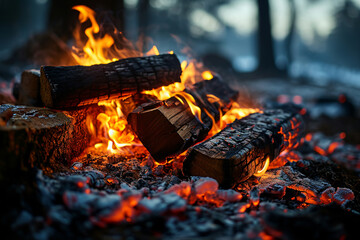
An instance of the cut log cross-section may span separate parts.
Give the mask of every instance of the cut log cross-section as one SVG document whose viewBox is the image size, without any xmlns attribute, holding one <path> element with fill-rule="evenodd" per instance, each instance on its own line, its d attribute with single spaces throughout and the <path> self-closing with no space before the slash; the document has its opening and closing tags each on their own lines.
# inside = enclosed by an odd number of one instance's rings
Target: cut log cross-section
<svg viewBox="0 0 360 240">
<path fill-rule="evenodd" d="M 56 111 L 44 108 L 31 107 L 25 106 L 17 106 L 5 104 L 0 106 L 0 150 L 1 154 L 0 169 L 0 182 L 8 172 L 35 167 L 41 168 L 46 173 L 50 173 L 56 171 L 69 164 L 72 159 L 80 154 L 88 145 L 91 139 L 91 134 L 87 131 L 86 120 L 87 115 L 97 115 L 104 109 L 95 105 L 83 107 L 74 111 Z"/>
<path fill-rule="evenodd" d="M 294 109 L 287 108 L 286 110 L 281 109 L 269 110 L 265 110 L 261 113 L 255 113 L 234 122 L 213 137 L 205 141 L 190 148 L 183 165 L 184 173 L 188 175 L 197 176 L 211 177 L 215 179 L 224 187 L 230 187 L 248 178 L 264 168 L 267 158 L 270 162 L 279 155 L 285 148 L 293 146 L 299 141 L 304 128 L 304 124 L 301 115 Z"/>
<path fill-rule="evenodd" d="M 179 61 L 175 54 L 165 54 L 153 56 L 123 59 L 106 64 L 102 64 L 90 66 L 69 66 L 63 67 L 43 66 L 41 69 L 41 97 L 45 106 L 60 109 L 76 107 L 96 103 L 101 100 L 109 100 L 132 95 L 146 90 L 150 90 L 176 82 L 179 82 L 182 71 Z"/>
<path fill-rule="evenodd" d="M 212 128 L 213 120 L 217 122 L 220 118 L 220 111 L 225 112 L 232 99 L 233 100 L 237 99 L 238 93 L 233 90 L 224 82 L 220 78 L 216 77 L 211 80 L 199 82 L 190 90 L 186 90 L 187 93 L 192 95 L 201 110 L 201 120 L 196 118 L 191 111 L 190 107 L 185 100 L 181 96 L 173 97 L 165 101 L 148 103 L 143 104 L 129 114 L 127 119 L 133 130 L 150 153 L 153 158 L 158 162 L 164 162 L 168 157 L 172 157 L 183 152 L 192 145 L 204 139 Z M 220 107 L 219 102 L 207 100 L 209 94 L 213 95 L 220 99 L 222 103 Z"/>
</svg>

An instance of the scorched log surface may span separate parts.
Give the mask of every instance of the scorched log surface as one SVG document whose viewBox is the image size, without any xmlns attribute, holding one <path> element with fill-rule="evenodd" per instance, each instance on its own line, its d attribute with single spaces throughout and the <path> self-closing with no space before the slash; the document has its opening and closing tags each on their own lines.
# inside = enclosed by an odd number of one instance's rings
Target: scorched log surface
<svg viewBox="0 0 360 240">
<path fill-rule="evenodd" d="M 233 90 L 224 82 L 220 78 L 216 77 L 211 80 L 202 81 L 194 85 L 193 89 L 187 89 L 186 92 L 193 96 L 197 104 L 201 109 L 201 121 L 193 115 L 189 106 L 184 98 L 180 95 L 164 101 L 143 104 L 130 113 L 128 117 L 128 121 L 132 128 L 151 155 L 157 162 L 165 162 L 167 157 L 172 157 L 183 152 L 192 145 L 204 139 L 212 127 L 213 122 L 209 115 L 217 122 L 220 118 L 220 112 L 225 113 L 231 101 L 237 99 L 238 93 Z M 220 99 L 221 103 L 209 101 L 208 96 L 209 94 L 213 95 Z"/>
<path fill-rule="evenodd" d="M 223 187 L 230 187 L 238 183 L 247 179 L 255 173 L 263 168 L 267 157 L 271 161 L 275 158 L 286 148 L 296 144 L 299 140 L 304 129 L 304 125 L 301 115 L 294 110 L 289 110 L 276 109 L 272 110 L 264 110 L 263 113 L 255 113 L 234 122 L 213 137 L 189 149 L 188 154 L 184 162 L 183 169 L 185 174 L 193 176 L 203 176 L 215 178 Z"/>
<path fill-rule="evenodd" d="M 109 100 L 132 95 L 146 90 L 150 90 L 176 82 L 180 82 L 181 69 L 180 62 L 175 54 L 166 54 L 154 56 L 122 59 L 118 61 L 109 63 L 90 66 L 69 66 L 63 67 L 43 66 L 41 69 L 41 97 L 45 106 L 55 108 L 63 109 L 96 103 L 101 100 Z"/>
</svg>

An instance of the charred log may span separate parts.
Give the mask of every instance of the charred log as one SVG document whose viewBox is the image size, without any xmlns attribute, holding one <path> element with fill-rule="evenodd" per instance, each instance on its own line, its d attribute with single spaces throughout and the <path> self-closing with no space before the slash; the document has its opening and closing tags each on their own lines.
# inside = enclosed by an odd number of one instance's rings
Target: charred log
<svg viewBox="0 0 360 240">
<path fill-rule="evenodd" d="M 262 113 L 255 113 L 234 122 L 213 137 L 191 148 L 184 162 L 183 169 L 185 174 L 190 175 L 211 177 L 216 179 L 221 186 L 228 187 L 245 180 L 259 171 L 264 168 L 265 163 L 268 158 L 271 162 L 286 148 L 294 145 L 299 140 L 304 127 L 302 116 L 295 111 L 277 109 L 275 110 L 266 110 Z"/>
<path fill-rule="evenodd" d="M 136 94 L 120 100 L 120 104 L 121 110 L 125 117 L 127 118 L 128 115 L 138 107 L 143 104 L 156 102 L 155 101 L 158 99 L 156 97 L 151 95 L 143 94 L 139 93 L 141 94 Z"/>
<path fill-rule="evenodd" d="M 228 85 L 216 77 L 211 80 L 202 82 L 195 84 L 193 89 L 185 91 L 193 96 L 197 105 L 202 109 L 201 119 L 195 117 L 185 99 L 180 96 L 173 97 L 167 100 L 160 102 L 147 103 L 140 106 L 128 115 L 128 121 L 134 131 L 155 160 L 159 162 L 164 162 L 168 157 L 172 157 L 183 152 L 192 145 L 204 139 L 212 127 L 213 121 L 218 121 L 220 118 L 220 111 L 225 112 L 231 101 L 237 97 L 237 92 L 233 91 Z M 213 95 L 220 99 L 221 103 L 208 100 L 209 94 Z"/>
<path fill-rule="evenodd" d="M 61 166 L 68 165 L 72 158 L 79 155 L 87 146 L 90 140 L 90 135 L 87 130 L 86 125 L 86 116 L 89 114 L 98 114 L 102 108 L 95 106 L 85 107 L 76 111 L 58 112 L 44 108 L 8 105 L 0 105 L 0 141 L 1 139 L 0 151 L 2 154 L 2 159 L 0 165 L 0 178 L 4 177 L 5 172 L 10 171 L 18 171 L 21 169 L 27 169 L 33 167 L 41 168 L 46 173 L 50 173 L 54 171 L 59 170 Z"/>
<path fill-rule="evenodd" d="M 96 103 L 101 100 L 109 100 L 132 95 L 140 92 L 144 90 L 149 90 L 180 81 L 181 69 L 180 63 L 175 54 L 164 54 L 155 56 L 123 59 L 106 64 L 102 64 L 90 66 L 71 66 L 63 67 L 43 66 L 41 69 L 41 96 L 44 106 L 62 109 L 74 107 Z"/>
<path fill-rule="evenodd" d="M 21 105 L 36 106 L 41 106 L 42 102 L 41 103 L 40 90 L 40 71 L 36 70 L 27 70 L 23 72 L 21 76 L 21 80 L 19 88 L 19 98 L 17 102 L 17 104 Z"/>
</svg>

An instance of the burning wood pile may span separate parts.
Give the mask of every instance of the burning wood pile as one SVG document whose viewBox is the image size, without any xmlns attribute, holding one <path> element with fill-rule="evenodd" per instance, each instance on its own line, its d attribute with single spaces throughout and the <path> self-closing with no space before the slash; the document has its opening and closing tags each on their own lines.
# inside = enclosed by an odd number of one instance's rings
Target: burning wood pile
<svg viewBox="0 0 360 240">
<path fill-rule="evenodd" d="M 359 197 L 360 149 L 344 143 L 341 137 L 330 138 L 320 134 L 308 134 L 304 137 L 305 109 L 298 105 L 284 105 L 274 108 L 259 108 L 255 104 L 240 109 L 239 92 L 234 90 L 219 76 L 209 71 L 200 71 L 195 63 L 180 62 L 174 53 L 158 54 L 155 47 L 147 57 L 134 50 L 105 59 L 91 44 L 98 27 L 90 10 L 82 6 L 77 6 L 81 21 L 91 20 L 92 26 L 86 32 L 90 40 L 84 47 L 85 56 L 74 54 L 79 66 L 43 66 L 40 71 L 25 71 L 22 76 L 17 105 L 5 104 L 0 106 L 0 120 L 1 154 L 0 179 L 6 198 L 1 223 L 17 238 L 111 238 L 126 237 L 143 238 L 154 237 L 173 238 L 226 237 L 264 239 L 287 238 L 338 238 L 357 235 L 352 223 L 359 220 Z"/>
</svg>

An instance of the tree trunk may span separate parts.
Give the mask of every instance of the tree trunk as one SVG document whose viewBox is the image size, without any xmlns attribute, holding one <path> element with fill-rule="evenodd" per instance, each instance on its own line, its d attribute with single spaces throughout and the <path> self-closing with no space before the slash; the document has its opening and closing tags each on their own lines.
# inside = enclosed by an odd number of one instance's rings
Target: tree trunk
<svg viewBox="0 0 360 240">
<path fill-rule="evenodd" d="M 59 67 L 45 66 L 41 68 L 41 97 L 45 106 L 49 107 L 62 109 L 86 105 L 96 103 L 101 100 L 109 100 L 132 95 L 140 92 L 144 90 L 149 90 L 180 81 L 181 69 L 180 63 L 175 54 L 164 54 L 155 56 L 123 59 L 115 62 L 104 64 L 89 66 L 75 66 Z"/>
<path fill-rule="evenodd" d="M 225 187 L 230 187 L 240 182 L 245 180 L 265 167 L 265 163 L 268 157 L 270 162 L 279 155 L 281 151 L 287 148 L 296 145 L 302 134 L 304 126 L 302 118 L 296 111 L 276 109 L 277 110 L 266 110 L 262 113 L 255 113 L 234 122 L 213 137 L 189 149 L 188 154 L 184 162 L 183 169 L 185 174 L 193 176 L 198 176 L 211 177 L 217 180 L 219 184 Z"/>
<path fill-rule="evenodd" d="M 258 42 L 258 67 L 256 71 L 266 73 L 276 73 L 278 69 L 277 69 L 275 61 L 275 57 L 273 44 L 273 40 L 272 36 L 271 27 L 270 8 L 268 0 L 257 0 L 258 8 L 258 36 L 257 34 Z"/>
<path fill-rule="evenodd" d="M 289 31 L 285 39 L 284 40 L 285 52 L 287 61 L 286 68 L 287 69 L 285 69 L 288 75 L 290 75 L 290 71 L 291 65 L 293 62 L 293 44 L 296 28 L 296 8 L 294 0 L 288 0 L 290 6 L 289 10 L 291 18 L 290 17 L 290 22 Z"/>
</svg>

